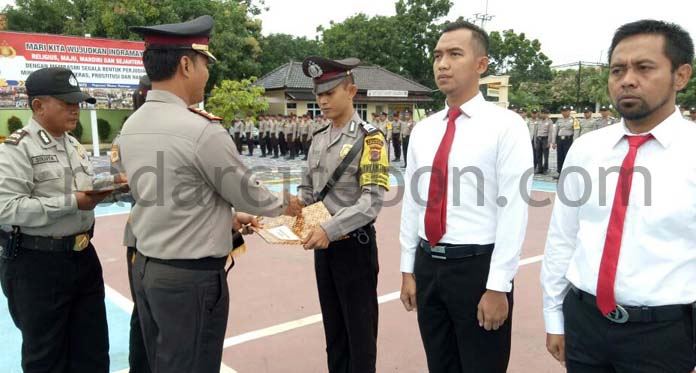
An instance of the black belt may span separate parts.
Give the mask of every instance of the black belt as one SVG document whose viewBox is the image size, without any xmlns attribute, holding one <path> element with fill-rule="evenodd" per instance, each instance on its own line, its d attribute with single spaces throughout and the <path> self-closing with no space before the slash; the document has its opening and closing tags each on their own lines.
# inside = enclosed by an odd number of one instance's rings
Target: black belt
<svg viewBox="0 0 696 373">
<path fill-rule="evenodd" d="M 570 135 L 566 136 L 559 136 L 560 138 L 560 140 L 564 140 L 568 139 L 572 140 L 574 135 Z"/>
<path fill-rule="evenodd" d="M 88 246 L 92 236 L 91 232 L 86 232 L 66 237 L 58 238 L 29 235 L 19 233 L 19 247 L 23 249 L 41 251 L 53 252 L 78 251 L 82 251 Z"/>
<path fill-rule="evenodd" d="M 421 239 L 419 245 L 427 254 L 431 255 L 432 258 L 445 260 L 448 259 L 458 259 L 482 255 L 491 254 L 494 249 L 494 244 L 479 245 L 473 244 L 458 245 L 450 244 L 439 244 L 432 248 L 430 244 L 427 240 Z"/>
<path fill-rule="evenodd" d="M 208 257 L 197 259 L 163 259 L 148 257 L 138 251 L 137 255 L 141 257 L 145 260 L 151 262 L 175 267 L 177 268 L 193 270 L 217 270 L 224 269 L 228 257 L 227 256 L 219 258 L 212 257 Z"/>
<path fill-rule="evenodd" d="M 605 317 L 611 321 L 616 323 L 637 322 L 658 322 L 682 320 L 685 317 L 690 317 L 690 314 L 692 305 L 674 305 L 652 306 L 623 306 L 617 305 L 617 309 Z M 587 304 L 592 306 L 598 310 L 596 302 L 596 296 L 576 288 L 574 286 L 570 288 L 578 299 Z"/>
</svg>

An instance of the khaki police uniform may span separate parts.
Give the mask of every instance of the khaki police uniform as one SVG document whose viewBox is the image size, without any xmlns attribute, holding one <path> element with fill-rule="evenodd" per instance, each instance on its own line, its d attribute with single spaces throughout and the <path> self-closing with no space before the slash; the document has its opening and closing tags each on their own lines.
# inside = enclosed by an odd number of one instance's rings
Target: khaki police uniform
<svg viewBox="0 0 696 373">
<path fill-rule="evenodd" d="M 241 120 L 237 119 L 235 119 L 232 124 L 234 135 L 234 142 L 240 155 L 242 152 L 242 141 L 241 137 L 243 130 L 244 124 Z"/>
<path fill-rule="evenodd" d="M 401 160 L 401 152 L 402 148 L 401 141 L 401 135 L 403 123 L 400 119 L 392 121 L 393 128 L 392 126 L 392 134 L 391 139 L 392 141 L 392 145 L 394 149 L 394 157 L 393 161 L 398 162 Z"/>
<path fill-rule="evenodd" d="M 285 127 L 286 142 L 288 147 L 289 155 L 286 159 L 293 160 L 297 154 L 296 140 L 297 122 L 293 119 L 288 121 Z"/>
<path fill-rule="evenodd" d="M 534 138 L 535 164 L 535 170 L 541 173 L 546 173 L 548 169 L 549 151 L 549 135 L 551 134 L 553 127 L 553 121 L 550 119 L 538 119 L 535 130 Z"/>
<path fill-rule="evenodd" d="M 19 243 L 16 256 L 0 260 L 0 280 L 8 303 L 10 315 L 22 334 L 22 367 L 24 371 L 44 371 L 49 368 L 57 372 L 109 372 L 108 340 L 102 271 L 96 252 L 90 241 L 95 221 L 94 211 L 79 210 L 74 192 L 107 187 L 113 185 L 113 176 L 95 180 L 92 165 L 83 146 L 74 138 L 66 133 L 62 138 L 54 138 L 32 118 L 26 127 L 13 133 L 0 148 L 0 223 L 19 227 Z"/>
<path fill-rule="evenodd" d="M 267 126 L 267 122 L 264 118 L 263 120 L 259 120 L 259 135 L 258 139 L 260 148 L 262 153 L 261 157 L 265 158 L 266 157 L 267 147 L 267 139 L 266 135 L 269 130 Z"/>
<path fill-rule="evenodd" d="M 556 121 L 554 130 L 552 134 L 552 144 L 557 144 L 557 172 L 561 172 L 565 157 L 573 141 L 573 137 L 576 130 L 575 125 L 575 119 L 571 117 L 567 118 L 560 118 Z"/>
<path fill-rule="evenodd" d="M 251 120 L 249 120 L 244 122 L 244 130 L 247 146 L 248 154 L 249 156 L 253 156 L 253 152 L 255 147 L 254 143 L 253 134 L 253 130 L 255 126 L 254 122 Z"/>
<path fill-rule="evenodd" d="M 606 118 L 601 117 L 597 119 L 594 123 L 594 129 L 601 129 L 611 125 L 618 122 L 619 121 L 615 118 L 610 116 Z"/>
<path fill-rule="evenodd" d="M 596 120 L 595 120 L 591 118 L 587 119 L 586 118 L 582 118 L 580 119 L 579 120 L 579 127 L 575 134 L 575 138 L 577 138 L 594 130 L 595 126 Z"/>
<path fill-rule="evenodd" d="M 135 204 L 132 209 L 131 224 L 138 250 L 132 269 L 134 291 L 149 362 L 154 371 L 172 373 L 219 372 L 228 314 L 229 300 L 225 263 L 236 241 L 231 224 L 237 210 L 257 215 L 274 216 L 281 214 L 285 206 L 282 198 L 268 191 L 244 165 L 235 146 L 221 125 L 222 118 L 188 107 L 187 103 L 172 92 L 161 90 L 150 90 L 144 105 L 130 116 L 124 125 L 119 139 L 120 161 L 129 178 Z M 144 35 L 146 48 L 180 50 L 190 45 L 190 49 L 214 59 L 208 50 L 207 41 L 213 25 L 212 17 L 205 16 L 179 24 L 130 28 Z"/>
<path fill-rule="evenodd" d="M 341 127 L 328 126 L 315 133 L 308 157 L 308 168 L 303 174 L 298 190 L 299 196 L 307 205 L 322 200 L 333 217 L 320 225 L 330 241 L 327 249 L 315 249 L 315 271 L 327 345 L 327 360 L 329 372 L 351 372 L 370 373 L 375 372 L 378 310 L 377 297 L 377 284 L 378 262 L 375 230 L 373 224 L 382 206 L 384 192 L 389 188 L 389 165 L 385 137 L 377 128 L 362 121 L 356 111 L 352 118 Z M 331 90 L 352 74 L 352 69 L 360 63 L 357 59 L 335 61 L 317 57 L 307 57 L 303 63 L 303 70 L 306 76 L 313 78 L 315 95 Z M 335 170 L 346 160 L 347 167 L 334 179 Z"/>
<path fill-rule="evenodd" d="M 404 163 L 404 169 L 407 165 L 408 157 L 408 148 L 410 139 L 410 135 L 415 125 L 415 121 L 412 119 L 402 123 L 402 144 Z"/>
<path fill-rule="evenodd" d="M 270 118 L 269 123 L 269 136 L 270 140 L 269 141 L 270 145 L 269 156 L 272 152 L 274 158 L 278 158 L 278 141 L 279 125 L 279 121 Z"/>
</svg>

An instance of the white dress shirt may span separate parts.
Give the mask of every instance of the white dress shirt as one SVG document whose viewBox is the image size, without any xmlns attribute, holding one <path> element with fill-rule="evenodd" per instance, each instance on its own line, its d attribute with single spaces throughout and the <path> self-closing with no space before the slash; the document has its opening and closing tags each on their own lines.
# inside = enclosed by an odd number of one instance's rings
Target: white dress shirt
<svg viewBox="0 0 696 373">
<path fill-rule="evenodd" d="M 517 114 L 485 101 L 480 93 L 460 107 L 464 113 L 455 120 L 456 130 L 448 162 L 448 183 L 446 232 L 440 242 L 450 244 L 495 244 L 486 289 L 504 292 L 510 292 L 512 286 L 511 282 L 517 271 L 521 248 L 526 230 L 528 207 L 524 197 L 529 195 L 531 187 L 533 162 L 528 130 L 525 121 Z M 446 130 L 448 107 L 425 119 L 412 129 L 405 175 L 405 190 L 402 209 L 400 234 L 401 252 L 401 272 L 413 273 L 415 253 L 421 238 L 425 238 L 425 214 L 433 160 Z M 467 167 L 477 167 L 483 180 L 479 183 L 475 172 L 465 172 Z M 502 207 L 496 202 L 504 198 L 507 203 Z"/>
<path fill-rule="evenodd" d="M 635 167 L 643 167 L 650 176 L 645 178 L 638 168 L 634 174 L 625 219 L 614 290 L 617 304 L 631 306 L 649 306 L 687 304 L 696 301 L 696 152 L 694 148 L 696 126 L 682 118 L 677 109 L 674 113 L 650 132 L 654 138 L 638 148 Z M 618 168 L 606 176 L 606 182 L 600 184 L 600 168 L 620 167 L 628 151 L 628 142 L 624 136 L 631 134 L 622 122 L 586 134 L 574 142 L 567 155 L 564 165 L 564 171 L 571 167 L 580 167 L 586 170 L 591 184 L 584 182 L 579 172 L 572 173 L 560 181 L 547 239 L 541 275 L 546 332 L 553 334 L 564 334 L 562 306 L 563 300 L 571 285 L 591 294 L 596 294 L 599 269 L 618 179 Z M 589 193 L 587 202 L 576 208 L 559 201 L 562 186 L 566 200 L 579 201 L 584 193 Z M 607 201 L 601 202 L 602 193 Z"/>
</svg>

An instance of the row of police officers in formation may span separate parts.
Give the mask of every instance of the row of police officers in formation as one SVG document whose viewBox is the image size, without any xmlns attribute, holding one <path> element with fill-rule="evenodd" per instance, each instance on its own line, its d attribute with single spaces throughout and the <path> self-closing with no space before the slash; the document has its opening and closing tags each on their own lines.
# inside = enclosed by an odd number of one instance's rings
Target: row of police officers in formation
<svg viewBox="0 0 696 373">
<path fill-rule="evenodd" d="M 283 157 L 288 160 L 292 160 L 303 154 L 306 161 L 315 131 L 330 125 L 330 120 L 320 114 L 314 118 L 308 114 L 299 116 L 293 115 L 274 115 L 264 114 L 258 116 L 257 122 L 250 115 L 243 119 L 238 117 L 232 121 L 228 131 L 235 143 L 239 153 L 243 154 L 245 144 L 247 154 L 252 157 L 258 145 L 262 158 L 269 157 L 276 159 Z M 373 113 L 371 123 L 377 127 L 385 136 L 394 162 L 400 162 L 403 154 L 404 168 L 406 164 L 410 135 L 416 123 L 413 119 L 412 113 L 408 110 L 401 112 L 394 112 L 390 121 L 387 112 Z"/>
</svg>

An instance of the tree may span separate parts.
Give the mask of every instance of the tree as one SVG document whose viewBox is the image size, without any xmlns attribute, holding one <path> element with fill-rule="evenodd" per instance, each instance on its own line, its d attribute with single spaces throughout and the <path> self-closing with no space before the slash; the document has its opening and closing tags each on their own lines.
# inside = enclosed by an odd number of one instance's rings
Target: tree
<svg viewBox="0 0 696 373">
<path fill-rule="evenodd" d="M 111 126 L 109 122 L 105 119 L 101 118 L 97 118 L 98 136 L 100 140 L 100 141 L 105 142 L 109 137 L 111 133 Z"/>
<path fill-rule="evenodd" d="M 13 133 L 23 127 L 22 121 L 17 117 L 13 115 L 7 120 L 8 128 L 9 133 Z"/>
<path fill-rule="evenodd" d="M 260 70 L 260 76 L 267 74 L 276 68 L 290 61 L 301 61 L 308 56 L 321 54 L 320 43 L 316 40 L 311 40 L 304 37 L 297 37 L 286 34 L 272 34 L 261 38 L 260 43 L 262 53 L 259 58 Z"/>
<path fill-rule="evenodd" d="M 263 87 L 253 85 L 257 78 L 253 77 L 239 81 L 229 80 L 224 80 L 219 84 L 214 87 L 208 100 L 207 107 L 216 115 L 226 118 L 233 118 L 238 115 L 246 116 L 253 115 L 264 112 L 268 109 L 269 104 L 262 99 L 265 91 Z"/>
<path fill-rule="evenodd" d="M 258 75 L 259 71 L 258 58 L 261 52 L 259 44 L 261 22 L 253 18 L 261 12 L 264 1 L 254 0 L 17 0 L 14 5 L 5 8 L 9 30 L 83 36 L 88 33 L 93 37 L 139 40 L 139 36 L 129 31 L 128 26 L 161 24 L 186 21 L 205 14 L 211 14 L 216 21 L 211 37 L 211 51 L 218 58 L 219 62 L 211 66 L 208 91 L 217 83 L 225 79 L 237 79 Z"/>
<path fill-rule="evenodd" d="M 693 69 L 692 75 L 689 82 L 686 87 L 682 91 L 678 93 L 677 98 L 677 103 L 683 107 L 688 108 L 696 105 L 696 59 L 692 65 Z"/>
<path fill-rule="evenodd" d="M 76 127 L 73 131 L 70 131 L 70 134 L 78 140 L 78 142 L 81 142 L 81 140 L 83 132 L 83 127 L 80 121 L 78 120 Z"/>
</svg>

